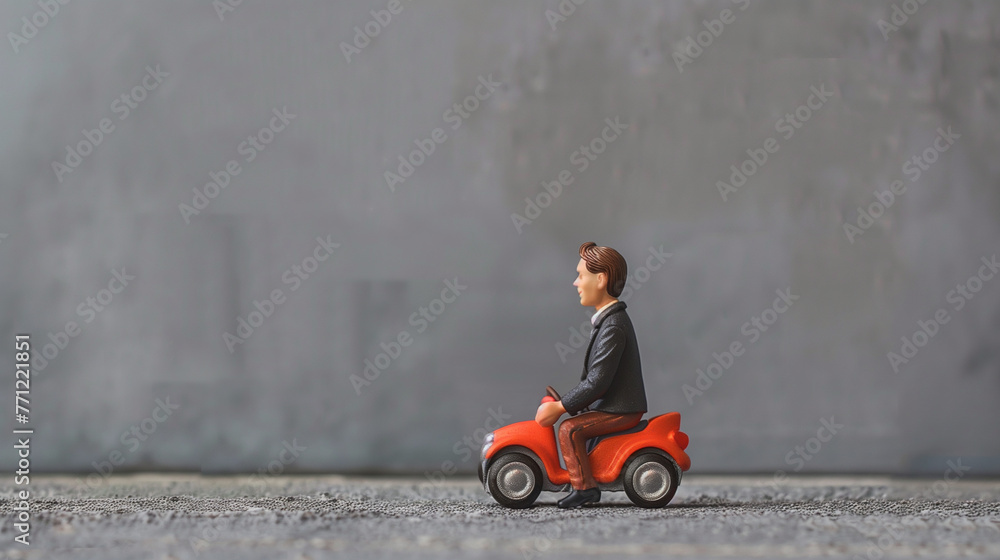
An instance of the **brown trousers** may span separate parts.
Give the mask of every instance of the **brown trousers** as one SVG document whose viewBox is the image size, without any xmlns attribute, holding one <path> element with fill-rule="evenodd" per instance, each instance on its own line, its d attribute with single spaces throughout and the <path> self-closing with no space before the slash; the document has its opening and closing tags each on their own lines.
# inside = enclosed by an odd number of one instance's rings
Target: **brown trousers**
<svg viewBox="0 0 1000 560">
<path fill-rule="evenodd" d="M 589 458 L 586 452 L 586 441 L 592 437 L 628 429 L 638 425 L 644 413 L 637 413 L 621 415 L 598 411 L 590 411 L 565 419 L 559 427 L 558 436 L 562 455 L 570 476 L 571 486 L 577 490 L 595 488 L 597 483 L 593 476 Z"/>
</svg>

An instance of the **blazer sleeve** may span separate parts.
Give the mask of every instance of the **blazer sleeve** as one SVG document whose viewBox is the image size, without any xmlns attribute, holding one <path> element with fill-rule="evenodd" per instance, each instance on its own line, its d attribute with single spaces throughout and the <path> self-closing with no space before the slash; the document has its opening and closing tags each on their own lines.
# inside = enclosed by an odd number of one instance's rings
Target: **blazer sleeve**
<svg viewBox="0 0 1000 560">
<path fill-rule="evenodd" d="M 562 397 L 562 404 L 569 414 L 574 415 L 601 397 L 607 390 L 611 384 L 617 371 L 626 343 L 625 333 L 618 326 L 611 326 L 600 333 L 592 348 L 590 364 L 586 377 L 573 389 Z"/>
</svg>

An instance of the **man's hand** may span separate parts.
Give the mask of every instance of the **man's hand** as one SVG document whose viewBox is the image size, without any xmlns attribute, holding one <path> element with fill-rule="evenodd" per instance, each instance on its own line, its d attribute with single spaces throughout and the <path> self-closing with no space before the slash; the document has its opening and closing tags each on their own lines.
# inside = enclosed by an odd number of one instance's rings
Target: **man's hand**
<svg viewBox="0 0 1000 560">
<path fill-rule="evenodd" d="M 535 421 L 543 427 L 552 427 L 566 411 L 560 400 L 555 402 L 546 402 L 541 404 L 538 408 L 536 414 Z"/>
</svg>

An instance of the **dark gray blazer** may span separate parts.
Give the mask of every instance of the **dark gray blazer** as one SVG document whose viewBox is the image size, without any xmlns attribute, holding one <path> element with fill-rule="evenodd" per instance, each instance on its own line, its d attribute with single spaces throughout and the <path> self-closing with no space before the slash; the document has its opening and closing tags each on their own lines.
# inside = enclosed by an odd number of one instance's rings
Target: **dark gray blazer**
<svg viewBox="0 0 1000 560">
<path fill-rule="evenodd" d="M 589 409 L 618 414 L 646 412 L 647 408 L 638 346 L 633 326 L 626 311 L 626 304 L 619 301 L 604 309 L 596 320 L 584 362 L 584 368 L 580 383 L 568 393 L 562 396 L 562 403 L 569 414 L 574 415 L 589 406 Z"/>
</svg>

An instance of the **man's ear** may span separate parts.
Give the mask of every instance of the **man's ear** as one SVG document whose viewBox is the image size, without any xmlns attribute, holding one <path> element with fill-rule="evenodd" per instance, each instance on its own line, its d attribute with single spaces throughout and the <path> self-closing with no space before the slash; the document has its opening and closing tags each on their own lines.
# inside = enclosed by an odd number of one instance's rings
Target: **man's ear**
<svg viewBox="0 0 1000 560">
<path fill-rule="evenodd" d="M 607 274 L 602 272 L 597 274 L 598 280 L 598 285 L 597 283 L 598 288 L 604 291 L 607 291 L 607 278 L 608 278 Z"/>
</svg>

